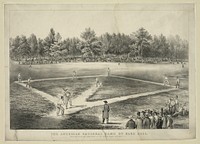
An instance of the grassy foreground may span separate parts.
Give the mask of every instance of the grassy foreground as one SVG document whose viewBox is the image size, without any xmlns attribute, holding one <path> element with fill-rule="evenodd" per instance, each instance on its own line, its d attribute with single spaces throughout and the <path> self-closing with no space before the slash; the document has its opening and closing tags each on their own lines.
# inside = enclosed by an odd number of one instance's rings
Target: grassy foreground
<svg viewBox="0 0 200 144">
<path fill-rule="evenodd" d="M 10 93 L 10 121 L 11 129 L 18 129 L 22 128 L 24 129 L 29 128 L 33 126 L 37 127 L 37 123 L 40 118 L 46 115 L 50 112 L 55 109 L 55 108 L 54 104 L 49 101 L 45 99 L 39 95 L 31 92 L 31 90 L 25 88 L 17 84 L 13 83 L 11 86 Z"/>
</svg>

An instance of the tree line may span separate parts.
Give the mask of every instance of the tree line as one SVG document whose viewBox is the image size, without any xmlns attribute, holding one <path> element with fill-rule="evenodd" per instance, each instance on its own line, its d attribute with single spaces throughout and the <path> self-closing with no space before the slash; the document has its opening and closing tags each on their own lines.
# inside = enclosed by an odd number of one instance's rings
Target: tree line
<svg viewBox="0 0 200 144">
<path fill-rule="evenodd" d="M 18 61 L 29 58 L 55 58 L 78 57 L 105 57 L 112 56 L 116 57 L 125 56 L 129 58 L 133 58 L 137 57 L 144 58 L 179 59 L 188 59 L 188 55 L 189 45 L 187 40 L 181 39 L 179 35 L 166 37 L 162 34 L 152 36 L 145 28 L 141 28 L 134 32 L 129 35 L 122 33 L 112 33 L 114 34 L 106 33 L 96 37 L 95 31 L 90 28 L 86 28 L 85 31 L 80 34 L 80 38 L 69 38 L 63 39 L 59 32 L 56 33 L 52 27 L 47 37 L 43 39 L 37 38 L 35 34 L 31 34 L 28 38 L 25 35 L 17 36 L 14 38 L 10 38 L 9 42 L 10 58 Z"/>
</svg>

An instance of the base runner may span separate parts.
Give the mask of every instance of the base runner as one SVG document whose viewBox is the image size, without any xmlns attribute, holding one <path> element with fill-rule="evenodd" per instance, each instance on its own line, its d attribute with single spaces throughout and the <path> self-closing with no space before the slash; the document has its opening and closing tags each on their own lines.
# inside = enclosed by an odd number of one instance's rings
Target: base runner
<svg viewBox="0 0 200 144">
<path fill-rule="evenodd" d="M 57 117 L 60 113 L 61 111 L 61 115 L 64 115 L 64 108 L 65 104 L 64 101 L 64 97 L 62 95 L 57 103 Z"/>
</svg>

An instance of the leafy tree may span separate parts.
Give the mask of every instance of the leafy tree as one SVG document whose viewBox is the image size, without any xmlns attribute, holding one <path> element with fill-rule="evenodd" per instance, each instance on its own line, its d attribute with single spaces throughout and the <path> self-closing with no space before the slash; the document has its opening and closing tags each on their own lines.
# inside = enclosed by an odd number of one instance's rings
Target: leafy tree
<svg viewBox="0 0 200 144">
<path fill-rule="evenodd" d="M 148 31 L 143 28 L 140 28 L 139 30 L 134 33 L 133 32 L 133 36 L 136 42 L 136 45 L 140 52 L 140 56 L 145 57 L 147 57 L 150 51 L 150 43 L 152 39 L 151 35 L 148 33 Z"/>
<path fill-rule="evenodd" d="M 161 34 L 159 37 L 160 45 L 161 52 L 162 58 L 169 58 L 170 51 L 169 50 L 169 44 L 167 42 L 166 37 Z"/>
<path fill-rule="evenodd" d="M 37 51 L 38 45 L 36 36 L 34 34 L 30 34 L 32 35 L 28 38 L 28 42 L 30 49 L 30 53 L 32 57 L 39 55 L 37 53 Z"/>
<path fill-rule="evenodd" d="M 10 56 L 14 58 L 19 58 L 20 54 L 20 48 L 19 50 L 20 42 L 21 40 L 19 36 L 16 36 L 13 40 L 11 37 L 9 42 L 10 48 Z"/>
<path fill-rule="evenodd" d="M 99 41 L 101 41 L 102 45 L 102 55 L 104 55 L 105 56 L 108 52 L 111 46 L 111 42 L 112 36 L 108 33 L 103 34 L 101 37 L 100 35 Z"/>
<path fill-rule="evenodd" d="M 179 58 L 182 59 L 188 59 L 188 57 L 189 51 L 188 53 L 189 49 L 189 44 L 187 40 L 182 40 L 181 44 L 181 48 L 183 49 L 181 49 Z"/>
<path fill-rule="evenodd" d="M 161 58 L 182 59 L 188 59 L 188 52 L 189 46 L 188 41 L 182 39 L 177 35 L 166 38 L 163 34 L 156 36 L 156 35 L 152 38 L 148 31 L 142 28 L 135 32 L 130 35 L 126 35 L 122 33 L 114 33 L 112 34 L 106 33 L 98 37 L 96 36 L 95 31 L 90 29 L 91 28 L 86 28 L 84 32 L 81 33 L 81 39 L 75 38 L 69 38 L 62 40 L 60 33 L 56 33 L 52 27 L 47 37 L 43 39 L 38 39 L 33 33 L 28 39 L 24 36 L 18 36 L 14 38 L 10 38 L 9 44 L 10 58 L 19 60 L 24 58 L 33 57 L 47 57 L 54 60 L 61 57 L 74 56 L 81 56 L 87 57 L 104 56 L 104 57 L 111 56 L 119 56 L 124 58 L 131 57 L 135 57 L 140 56 L 144 58 L 147 57 Z"/>
<path fill-rule="evenodd" d="M 46 56 L 51 57 L 53 56 L 54 50 L 53 45 L 54 47 L 55 39 L 55 32 L 53 28 L 51 28 L 48 36 L 44 39 L 43 43 L 44 47 L 44 52 Z"/>
<path fill-rule="evenodd" d="M 43 57 L 44 55 L 44 49 L 43 40 L 39 38 L 38 40 L 38 44 L 37 48 L 38 46 L 37 52 L 38 56 Z"/>
<path fill-rule="evenodd" d="M 54 44 L 55 40 L 55 32 L 53 28 L 51 28 L 48 36 L 51 43 L 52 44 Z"/>
<path fill-rule="evenodd" d="M 100 55 L 101 51 L 101 47 L 102 45 L 100 41 L 98 41 L 98 40 L 94 31 L 94 30 L 89 29 L 91 28 L 86 28 L 84 32 L 82 34 L 81 32 L 81 37 L 83 40 L 82 47 L 81 45 L 82 52 L 84 56 L 91 56 Z"/>
<path fill-rule="evenodd" d="M 61 33 L 57 33 L 55 37 L 55 41 L 59 43 L 61 42 L 62 38 L 60 34 Z"/>
</svg>

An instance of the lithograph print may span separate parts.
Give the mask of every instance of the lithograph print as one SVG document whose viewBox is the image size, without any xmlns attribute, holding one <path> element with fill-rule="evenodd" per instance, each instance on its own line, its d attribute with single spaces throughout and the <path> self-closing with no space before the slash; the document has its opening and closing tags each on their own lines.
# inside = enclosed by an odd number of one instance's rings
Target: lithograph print
<svg viewBox="0 0 200 144">
<path fill-rule="evenodd" d="M 6 123 L 6 140 L 110 140 L 131 139 L 140 140 L 151 139 L 155 140 L 168 139 L 187 139 L 195 138 L 195 117 L 194 52 L 194 42 L 195 38 L 194 31 L 194 4 L 117 4 L 82 5 L 78 4 L 48 5 L 9 5 L 5 6 L 5 50 L 7 54 L 7 68 Z"/>
</svg>

